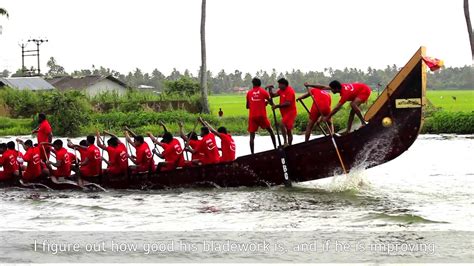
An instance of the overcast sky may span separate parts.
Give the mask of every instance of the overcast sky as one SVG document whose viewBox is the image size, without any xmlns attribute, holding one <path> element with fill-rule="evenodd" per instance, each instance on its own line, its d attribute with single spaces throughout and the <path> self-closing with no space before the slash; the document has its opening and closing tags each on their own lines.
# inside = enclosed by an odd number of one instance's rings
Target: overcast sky
<svg viewBox="0 0 474 266">
<path fill-rule="evenodd" d="M 285 71 L 294 69 L 309 70 L 322 70 L 326 67 L 340 68 L 353 67 L 365 69 L 369 66 L 382 68 L 389 64 L 403 65 L 421 44 L 427 46 L 428 54 L 445 60 L 446 66 L 459 66 L 472 64 L 463 8 L 462 0 L 246 0 L 208 0 L 207 19 L 207 34 L 208 68 L 215 73 L 221 69 L 228 71 L 238 70 L 254 73 L 259 69 Z M 13 71 L 21 67 L 21 51 L 18 43 L 31 37 L 46 37 L 50 41 L 41 47 L 43 66 L 51 55 L 69 71 L 77 69 L 104 66 L 126 73 L 137 67 L 148 72 L 156 68 L 168 75 L 174 67 L 181 71 L 189 69 L 196 75 L 200 64 L 200 0 L 85 0 L 77 1 L 45 0 L 0 0 L 0 5 L 9 11 L 10 19 L 0 18 L 4 33 L 0 37 L 0 71 L 5 68 Z M 35 61 L 29 58 L 26 66 L 36 65 Z M 471 17 L 474 13 L 471 2 Z"/>
</svg>

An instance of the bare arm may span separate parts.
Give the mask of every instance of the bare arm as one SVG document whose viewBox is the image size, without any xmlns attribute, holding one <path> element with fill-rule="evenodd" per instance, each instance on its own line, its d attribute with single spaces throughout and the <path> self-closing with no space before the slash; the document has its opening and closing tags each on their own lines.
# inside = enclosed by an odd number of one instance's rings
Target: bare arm
<svg viewBox="0 0 474 266">
<path fill-rule="evenodd" d="M 18 144 L 22 146 L 25 151 L 26 151 L 26 148 L 24 144 L 24 141 L 18 138 L 17 137 L 16 141 Z"/>
<path fill-rule="evenodd" d="M 136 148 L 135 144 L 130 137 L 129 132 L 127 131 L 123 132 L 125 133 L 125 137 L 126 141 L 127 142 L 131 145 Z"/>
<path fill-rule="evenodd" d="M 274 90 L 271 90 L 275 87 L 273 85 L 269 85 L 265 88 L 267 89 L 269 93 L 271 98 L 274 98 L 280 96 L 276 93 L 272 91 Z"/>
<path fill-rule="evenodd" d="M 168 131 L 164 122 L 160 120 L 159 123 L 163 128 L 163 129 L 165 133 L 168 132 Z"/>
<path fill-rule="evenodd" d="M 121 140 L 117 137 L 118 136 L 108 131 L 106 131 L 104 130 L 103 134 L 106 135 L 108 135 L 112 137 L 117 138 L 118 142 L 121 143 Z"/>
<path fill-rule="evenodd" d="M 328 118 L 331 118 L 333 116 L 342 108 L 343 104 L 339 103 L 336 105 L 336 106 L 331 112 L 328 116 Z"/>
<path fill-rule="evenodd" d="M 308 83 L 304 83 L 305 88 L 306 87 L 310 87 L 320 89 L 326 90 L 330 90 L 332 89 L 328 86 L 323 85 L 319 84 L 315 84 L 313 85 Z"/>
<path fill-rule="evenodd" d="M 306 93 L 302 95 L 295 100 L 298 101 L 299 101 L 307 98 L 311 95 L 308 93 Z"/>
<path fill-rule="evenodd" d="M 97 142 L 97 146 L 102 149 L 104 150 L 108 149 L 107 148 L 103 142 L 102 144 L 102 140 L 100 135 L 98 131 L 96 132 Z"/>
<path fill-rule="evenodd" d="M 150 138 L 154 144 L 161 146 L 162 146 L 162 145 L 155 136 L 152 136 L 154 135 L 150 132 L 148 132 L 146 133 L 149 138 L 150 136 Z"/>
<path fill-rule="evenodd" d="M 205 126 L 209 128 L 209 129 L 212 133 L 220 138 L 221 137 L 219 132 L 212 127 L 207 121 L 203 121 L 203 123 Z"/>
<path fill-rule="evenodd" d="M 138 135 L 134 133 L 130 128 L 126 127 L 125 126 L 125 130 L 130 133 L 130 134 L 132 137 L 136 137 Z"/>
</svg>

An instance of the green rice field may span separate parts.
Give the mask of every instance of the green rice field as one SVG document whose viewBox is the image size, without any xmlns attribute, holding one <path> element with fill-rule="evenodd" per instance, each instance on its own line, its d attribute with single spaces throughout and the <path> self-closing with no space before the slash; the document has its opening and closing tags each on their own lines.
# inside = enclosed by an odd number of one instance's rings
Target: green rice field
<svg viewBox="0 0 474 266">
<path fill-rule="evenodd" d="M 456 112 L 460 111 L 465 112 L 474 112 L 474 89 L 472 90 L 428 90 L 427 94 L 427 98 L 434 107 L 441 108 L 445 111 L 452 112 Z M 213 95 L 209 97 L 211 107 L 213 113 L 217 114 L 217 113 L 221 107 L 225 116 L 243 116 L 247 115 L 247 111 L 245 107 L 245 94 L 224 94 L 220 95 Z M 333 106 L 338 103 L 339 95 L 332 95 L 332 100 Z M 308 108 L 310 108 L 312 102 L 311 98 L 307 98 L 305 102 Z M 377 92 L 373 92 L 369 101 L 370 102 L 375 100 L 377 96 Z M 305 112 L 302 105 L 298 103 L 298 112 L 301 113 Z M 269 107 L 267 111 L 271 111 Z"/>
</svg>

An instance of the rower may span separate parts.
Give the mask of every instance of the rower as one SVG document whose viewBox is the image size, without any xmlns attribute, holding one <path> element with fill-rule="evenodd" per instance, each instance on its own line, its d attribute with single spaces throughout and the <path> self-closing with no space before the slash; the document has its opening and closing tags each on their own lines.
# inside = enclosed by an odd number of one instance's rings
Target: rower
<svg viewBox="0 0 474 266">
<path fill-rule="evenodd" d="M 188 148 L 191 153 L 202 153 L 203 155 L 199 163 L 206 164 L 210 164 L 219 163 L 220 157 L 217 146 L 214 134 L 211 133 L 208 127 L 205 126 L 201 128 L 201 139 L 198 144 L 196 149 L 189 147 Z M 199 120 L 202 124 L 202 118 L 199 118 Z"/>
<path fill-rule="evenodd" d="M 101 141 L 99 133 L 97 131 L 97 146 L 102 149 L 107 151 L 109 160 L 108 161 L 103 158 L 108 166 L 106 172 L 112 175 L 126 175 L 128 171 L 128 155 L 126 146 L 120 140 L 117 136 L 109 132 L 105 131 L 104 130 L 104 134 L 110 135 L 111 137 L 107 142 L 107 146 Z"/>
<path fill-rule="evenodd" d="M 22 179 L 27 182 L 31 182 L 36 180 L 40 178 L 42 174 L 42 168 L 40 155 L 40 151 L 39 147 L 45 147 L 41 145 L 34 147 L 33 142 L 30 140 L 23 141 L 17 138 L 18 143 L 24 147 L 25 153 L 23 157 L 24 160 L 27 164 L 27 166 L 22 166 Z"/>
<path fill-rule="evenodd" d="M 99 149 L 95 145 L 95 138 L 93 135 L 89 135 L 86 139 L 87 143 L 87 147 L 80 145 L 72 145 L 72 149 L 73 148 L 80 151 L 82 150 L 81 157 L 81 162 L 79 163 L 79 167 L 80 175 L 81 179 L 86 179 L 86 181 L 92 182 L 92 180 L 100 176 L 101 172 L 101 157 Z M 71 146 L 69 143 L 68 145 L 70 148 Z"/>
<path fill-rule="evenodd" d="M 274 148 L 276 148 L 276 141 L 274 133 L 270 123 L 267 116 L 266 110 L 266 106 L 269 102 L 270 98 L 270 94 L 265 90 L 261 86 L 261 80 L 257 78 L 253 78 L 252 83 L 253 87 L 247 92 L 246 99 L 246 107 L 249 111 L 248 126 L 248 131 L 250 134 L 250 149 L 252 154 L 254 154 L 254 148 L 255 132 L 260 128 L 267 130 L 271 138 Z"/>
<path fill-rule="evenodd" d="M 304 94 L 297 98 L 297 101 L 301 101 L 311 96 L 314 100 L 309 114 L 309 119 L 307 125 L 305 133 L 305 141 L 309 140 L 311 133 L 315 124 L 320 124 L 320 119 L 324 116 L 328 116 L 331 111 L 331 97 L 329 93 L 323 90 L 316 88 L 312 88 L 310 91 Z M 332 127 L 332 123 L 328 120 L 328 124 Z M 304 85 L 308 87 L 312 86 L 306 83 Z"/>
<path fill-rule="evenodd" d="M 186 135 L 183 130 L 184 125 L 183 122 L 178 122 L 180 136 L 183 140 L 185 144 L 185 152 L 186 151 L 190 151 L 186 147 L 187 146 L 194 150 L 196 150 L 199 144 L 199 141 L 198 136 L 194 130 L 190 132 Z M 192 153 L 191 162 L 195 164 L 199 163 L 203 155 L 204 154 L 200 153 L 196 152 L 197 153 Z"/>
<path fill-rule="evenodd" d="M 136 149 L 136 156 L 130 155 L 130 159 L 135 165 L 129 166 L 133 173 L 144 173 L 153 172 L 156 170 L 156 166 L 154 162 L 152 152 L 151 152 L 148 144 L 144 140 L 143 136 L 139 135 L 135 135 L 133 141 L 131 139 L 129 130 L 125 131 L 126 141 Z"/>
<path fill-rule="evenodd" d="M 156 155 L 160 158 L 164 159 L 166 161 L 158 163 L 158 171 L 167 171 L 176 169 L 178 167 L 184 167 L 185 163 L 184 155 L 183 154 L 183 150 L 179 141 L 175 138 L 173 136 L 170 132 L 166 131 L 165 132 L 162 139 L 160 143 L 156 138 L 155 138 L 151 132 L 146 133 L 150 138 L 154 144 L 158 145 L 163 148 L 162 154 L 155 149 L 154 151 Z"/>
<path fill-rule="evenodd" d="M 201 118 L 201 123 L 210 130 L 213 134 L 221 139 L 221 150 L 222 154 L 220 160 L 220 162 L 229 162 L 235 160 L 236 145 L 232 137 L 227 131 L 228 130 L 224 127 L 219 127 L 216 131 L 207 121 L 203 121 Z"/>
<path fill-rule="evenodd" d="M 280 103 L 277 105 L 272 105 L 272 109 L 280 109 L 280 111 L 282 118 L 280 125 L 284 141 L 284 146 L 291 145 L 293 140 L 292 131 L 297 114 L 295 93 L 293 87 L 289 86 L 289 82 L 284 78 L 278 79 L 278 84 L 279 90 L 274 93 L 272 91 L 273 85 L 267 86 L 268 87 L 271 98 L 280 97 Z"/>
<path fill-rule="evenodd" d="M 19 176 L 19 166 L 17 160 L 17 153 L 15 149 L 15 144 L 12 140 L 6 144 L 2 143 L 1 145 L 0 143 L 0 151 L 2 155 L 0 159 L 0 166 L 3 166 L 3 171 L 0 171 L 0 181 L 5 181 L 13 179 Z"/>
<path fill-rule="evenodd" d="M 321 89 L 331 90 L 334 94 L 339 93 L 341 98 L 336 106 L 329 115 L 322 118 L 326 121 L 329 121 L 332 116 L 333 116 L 341 109 L 345 102 L 350 101 L 351 110 L 349 116 L 347 128 L 343 134 L 346 134 L 350 132 L 355 115 L 357 115 L 361 122 L 364 127 L 367 123 L 362 114 L 360 109 L 360 105 L 366 102 L 370 96 L 371 90 L 369 86 L 365 84 L 361 83 L 350 83 L 342 84 L 338 81 L 334 80 L 328 86 L 320 85 L 312 86 L 314 87 L 323 88 Z"/>
<path fill-rule="evenodd" d="M 32 131 L 32 134 L 37 134 L 37 140 L 38 144 L 45 143 L 51 143 L 52 141 L 52 129 L 49 122 L 46 118 L 46 116 L 43 112 L 38 115 L 38 122 L 39 124 L 37 128 Z M 42 152 L 40 153 L 41 161 L 45 161 L 49 159 L 50 151 L 49 147 L 44 147 L 46 154 Z M 44 148 L 40 147 L 40 151 Z"/>
<path fill-rule="evenodd" d="M 71 170 L 72 162 L 71 153 L 66 150 L 63 146 L 63 140 L 58 139 L 51 143 L 42 143 L 43 146 L 52 146 L 56 155 L 56 162 L 54 163 L 49 160 L 45 162 L 50 170 L 51 175 L 57 178 L 68 178 L 71 174 Z M 52 169 L 53 165 L 56 169 Z"/>
</svg>

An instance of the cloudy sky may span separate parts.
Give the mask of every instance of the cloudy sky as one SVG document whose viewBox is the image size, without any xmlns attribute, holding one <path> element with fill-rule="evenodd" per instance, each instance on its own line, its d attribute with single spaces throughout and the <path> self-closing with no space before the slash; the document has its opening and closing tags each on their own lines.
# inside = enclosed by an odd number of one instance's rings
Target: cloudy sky
<svg viewBox="0 0 474 266">
<path fill-rule="evenodd" d="M 458 66 L 472 64 L 463 9 L 462 0 L 247 0 L 208 0 L 207 38 L 208 58 L 208 68 L 215 73 L 221 69 L 228 71 L 240 70 L 253 73 L 259 69 L 285 71 L 294 69 L 311 70 L 322 70 L 326 67 L 340 68 L 356 67 L 365 69 L 369 66 L 382 68 L 389 64 L 403 65 L 420 45 L 426 45 L 429 55 L 444 59 L 447 66 Z M 0 5 L 9 11 L 10 19 L 0 18 L 4 33 L 0 37 L 0 71 L 6 68 L 12 71 L 21 67 L 21 51 L 18 43 L 31 37 L 46 37 L 50 41 L 41 47 L 43 66 L 52 55 L 69 71 L 94 66 L 105 66 L 125 73 L 138 67 L 148 72 L 156 68 L 168 75 L 174 67 L 181 71 L 188 69 L 197 74 L 200 63 L 200 0 L 83 0 L 79 1 L 43 0 L 0 0 Z M 26 66 L 35 65 L 35 61 L 30 58 Z M 471 13 L 474 18 L 474 11 L 471 2 Z"/>
</svg>

